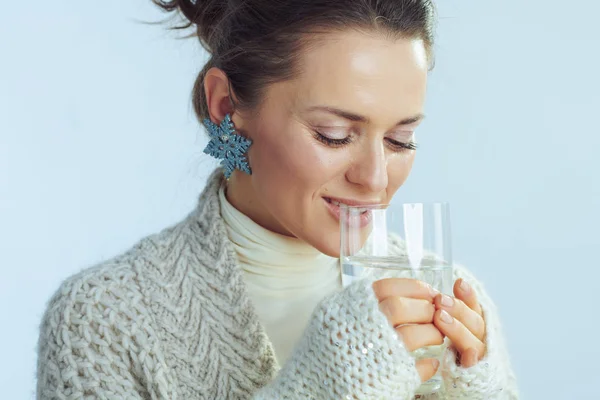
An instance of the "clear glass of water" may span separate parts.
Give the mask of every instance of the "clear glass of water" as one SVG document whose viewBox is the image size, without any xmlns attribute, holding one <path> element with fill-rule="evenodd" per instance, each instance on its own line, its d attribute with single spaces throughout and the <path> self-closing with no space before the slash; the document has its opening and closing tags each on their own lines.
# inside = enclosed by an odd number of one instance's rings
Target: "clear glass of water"
<svg viewBox="0 0 600 400">
<path fill-rule="evenodd" d="M 340 205 L 340 223 L 341 243 L 340 260 L 344 287 L 359 279 L 368 278 L 376 280 L 395 277 L 417 279 L 428 283 L 441 292 L 452 295 L 453 279 L 450 222 L 449 207 L 448 203 L 412 203 L 408 204 L 364 206 L 354 206 Z M 440 360 L 448 341 L 443 345 L 416 349 L 412 354 L 416 359 L 427 358 L 436 358 Z M 442 390 L 441 366 L 437 374 L 418 389 L 417 394 L 430 394 Z"/>
</svg>

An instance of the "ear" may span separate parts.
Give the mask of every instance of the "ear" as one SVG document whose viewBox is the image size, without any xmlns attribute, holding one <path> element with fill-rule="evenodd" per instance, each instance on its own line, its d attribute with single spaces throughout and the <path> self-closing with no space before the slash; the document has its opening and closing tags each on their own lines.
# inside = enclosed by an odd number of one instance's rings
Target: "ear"
<svg viewBox="0 0 600 400">
<path fill-rule="evenodd" d="M 208 110 L 212 122 L 219 124 L 224 119 L 225 115 L 233 113 L 233 105 L 231 102 L 229 88 L 229 81 L 225 73 L 220 69 L 213 67 L 208 70 L 204 79 L 204 87 Z"/>
</svg>

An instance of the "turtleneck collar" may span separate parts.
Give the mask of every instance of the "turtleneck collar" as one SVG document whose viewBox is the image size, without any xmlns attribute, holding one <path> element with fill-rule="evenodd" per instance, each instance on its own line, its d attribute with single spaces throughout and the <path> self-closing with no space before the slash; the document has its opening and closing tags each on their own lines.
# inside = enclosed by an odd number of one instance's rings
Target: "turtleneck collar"
<svg viewBox="0 0 600 400">
<path fill-rule="evenodd" d="M 242 269 L 245 273 L 254 276 L 253 282 L 270 291 L 275 296 L 282 291 L 289 295 L 291 291 L 304 292 L 307 288 L 316 289 L 330 286 L 333 280 L 339 279 L 338 260 L 323 254 L 307 243 L 299 239 L 275 233 L 262 227 L 234 207 L 226 198 L 226 182 L 219 189 L 219 199 L 221 207 L 221 212 L 229 238 L 235 249 Z"/>
</svg>

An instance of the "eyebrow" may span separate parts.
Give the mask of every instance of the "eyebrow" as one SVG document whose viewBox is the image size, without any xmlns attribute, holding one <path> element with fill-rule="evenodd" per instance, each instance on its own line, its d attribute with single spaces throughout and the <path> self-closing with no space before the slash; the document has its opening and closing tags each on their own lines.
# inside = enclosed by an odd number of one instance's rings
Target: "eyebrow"
<svg viewBox="0 0 600 400">
<path fill-rule="evenodd" d="M 351 121 L 356 122 L 368 123 L 370 118 L 356 114 L 332 107 L 324 106 L 316 106 L 309 108 L 309 111 L 322 111 L 330 113 Z M 420 113 L 420 114 L 410 117 L 404 119 L 398 122 L 395 126 L 407 125 L 415 123 L 420 121 L 426 118 L 424 114 Z"/>
</svg>

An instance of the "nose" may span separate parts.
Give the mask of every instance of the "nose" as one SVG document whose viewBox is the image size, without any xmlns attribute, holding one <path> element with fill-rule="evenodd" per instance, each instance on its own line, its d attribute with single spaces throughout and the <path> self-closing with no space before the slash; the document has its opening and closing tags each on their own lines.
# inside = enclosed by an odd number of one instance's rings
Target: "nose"
<svg viewBox="0 0 600 400">
<path fill-rule="evenodd" d="M 346 174 L 346 179 L 350 182 L 361 186 L 365 192 L 379 193 L 385 190 L 388 185 L 387 160 L 383 144 L 373 144 L 372 148 L 365 149 L 361 149 L 354 159 Z"/>
</svg>

